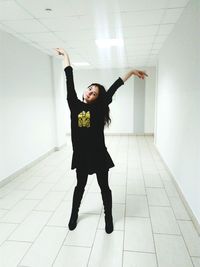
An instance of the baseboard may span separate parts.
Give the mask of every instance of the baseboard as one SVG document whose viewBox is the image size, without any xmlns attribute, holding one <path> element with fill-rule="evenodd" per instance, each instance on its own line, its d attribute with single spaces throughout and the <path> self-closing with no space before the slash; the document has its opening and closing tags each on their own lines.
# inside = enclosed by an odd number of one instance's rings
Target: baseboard
<svg viewBox="0 0 200 267">
<path fill-rule="evenodd" d="M 66 142 L 65 144 L 64 144 L 60 146 L 57 146 L 53 149 L 56 151 L 58 151 L 64 148 L 67 144 Z"/>
<path fill-rule="evenodd" d="M 154 134 L 152 133 L 145 133 L 141 134 L 133 133 L 105 133 L 105 136 L 154 136 Z"/>
<path fill-rule="evenodd" d="M 182 200 L 185 207 L 198 233 L 200 236 L 200 224 L 197 219 L 185 197 L 181 189 L 174 176 L 167 165 L 166 162 L 165 162 L 163 157 L 159 151 L 157 146 L 155 145 L 157 144 L 154 144 L 156 149 L 162 160 L 167 170 L 170 174 L 172 178 L 172 183 L 173 181 L 174 185 L 176 188 L 181 199 Z"/>
<path fill-rule="evenodd" d="M 1 181 L 0 182 L 0 187 L 2 187 L 7 184 L 25 171 L 27 170 L 42 160 L 48 156 L 53 152 L 58 151 L 56 150 L 60 150 L 61 147 L 56 147 L 54 148 L 43 154 L 43 155 L 36 159 L 31 162 L 22 168 L 18 170 L 9 176 L 5 178 Z"/>
<path fill-rule="evenodd" d="M 28 164 L 22 168 L 15 172 L 11 175 L 5 178 L 1 181 L 0 182 L 0 187 L 2 187 L 7 184 L 25 171 L 27 170 L 45 158 L 50 154 L 53 152 L 61 150 L 62 148 L 66 146 L 67 143 L 66 143 L 61 146 L 58 147 L 58 146 L 55 147 L 49 151 L 45 153 L 37 159 Z M 140 134 L 128 133 L 107 133 L 104 135 L 109 136 L 152 136 L 155 134 L 151 133 Z M 66 136 L 71 136 L 71 133 L 66 133 Z"/>
<path fill-rule="evenodd" d="M 130 133 L 105 133 L 104 132 L 105 136 L 154 136 L 154 133 L 146 133 L 142 134 Z M 72 134 L 70 133 L 66 133 L 66 136 L 70 136 Z"/>
</svg>

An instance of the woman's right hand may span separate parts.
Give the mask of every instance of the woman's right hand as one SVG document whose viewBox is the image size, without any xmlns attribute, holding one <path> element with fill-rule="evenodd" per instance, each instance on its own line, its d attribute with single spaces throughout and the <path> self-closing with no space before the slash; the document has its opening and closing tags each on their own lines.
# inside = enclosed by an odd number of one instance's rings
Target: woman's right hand
<svg viewBox="0 0 200 267">
<path fill-rule="evenodd" d="M 54 50 L 59 54 L 57 55 L 61 55 L 63 57 L 64 61 L 64 68 L 68 66 L 70 66 L 70 60 L 68 55 L 66 51 L 62 48 L 54 48 Z"/>
<path fill-rule="evenodd" d="M 54 48 L 54 50 L 59 54 L 57 55 L 62 55 L 63 56 L 67 55 L 66 51 L 62 48 Z"/>
</svg>

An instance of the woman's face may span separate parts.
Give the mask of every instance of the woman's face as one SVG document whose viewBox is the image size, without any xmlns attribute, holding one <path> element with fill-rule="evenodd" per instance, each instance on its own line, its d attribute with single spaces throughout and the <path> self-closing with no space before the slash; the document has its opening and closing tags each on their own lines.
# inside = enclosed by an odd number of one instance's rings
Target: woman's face
<svg viewBox="0 0 200 267">
<path fill-rule="evenodd" d="M 99 88 L 97 86 L 93 85 L 89 86 L 85 91 L 83 96 L 84 98 L 84 102 L 88 103 L 92 103 L 93 102 L 98 98 L 99 94 Z"/>
</svg>

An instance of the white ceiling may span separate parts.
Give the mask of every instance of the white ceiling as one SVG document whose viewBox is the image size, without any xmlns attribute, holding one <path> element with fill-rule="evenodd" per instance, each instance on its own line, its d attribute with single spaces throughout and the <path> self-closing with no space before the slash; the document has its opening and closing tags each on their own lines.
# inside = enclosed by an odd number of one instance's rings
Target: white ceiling
<svg viewBox="0 0 200 267">
<path fill-rule="evenodd" d="M 0 28 L 9 33 L 50 55 L 55 54 L 52 48 L 59 47 L 64 47 L 68 52 L 72 62 L 90 62 L 89 68 L 114 68 L 144 66 L 154 66 L 160 49 L 167 38 L 189 0 L 83 0 L 0 0 Z M 124 42 L 124 47 L 98 48 L 94 42 L 99 38 L 123 38 Z M 47 8 L 52 8 L 51 12 L 44 11 Z"/>
</svg>

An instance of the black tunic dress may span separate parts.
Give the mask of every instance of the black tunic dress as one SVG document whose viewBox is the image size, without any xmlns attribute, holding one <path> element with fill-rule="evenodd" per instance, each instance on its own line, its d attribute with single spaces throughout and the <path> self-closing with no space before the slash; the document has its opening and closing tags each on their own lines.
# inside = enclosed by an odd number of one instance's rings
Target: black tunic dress
<svg viewBox="0 0 200 267">
<path fill-rule="evenodd" d="M 73 73 L 73 69 L 71 66 L 67 66 L 64 70 L 66 75 L 67 95 L 67 99 L 68 103 L 71 113 L 71 137 L 73 149 L 73 154 L 72 158 L 71 169 L 77 168 L 87 170 L 88 174 L 92 174 L 98 171 L 107 170 L 115 166 L 109 154 L 105 145 L 104 132 L 104 120 L 103 111 L 101 107 L 98 102 L 94 102 L 89 104 L 79 100 L 76 93 L 74 85 Z M 123 80 L 119 77 L 111 86 L 106 93 L 106 103 L 109 105 L 112 101 L 112 96 L 120 86 L 124 84 Z"/>
</svg>

